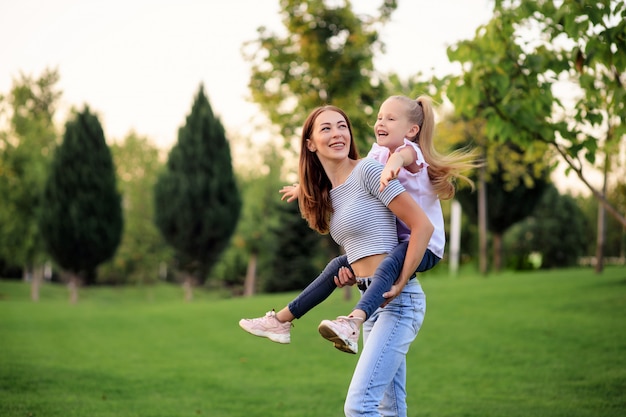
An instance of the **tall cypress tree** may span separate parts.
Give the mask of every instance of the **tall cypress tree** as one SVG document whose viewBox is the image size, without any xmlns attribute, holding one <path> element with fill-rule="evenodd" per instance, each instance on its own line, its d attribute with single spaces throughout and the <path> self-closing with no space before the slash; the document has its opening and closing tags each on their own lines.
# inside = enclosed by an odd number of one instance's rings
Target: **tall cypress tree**
<svg viewBox="0 0 626 417">
<path fill-rule="evenodd" d="M 222 123 L 215 116 L 201 84 L 184 126 L 179 129 L 177 142 L 170 152 L 166 168 L 155 184 L 155 222 L 167 241 L 177 251 L 178 265 L 183 275 L 188 299 L 191 295 L 191 288 L 194 283 L 204 283 L 210 270 L 228 244 L 237 224 L 241 208 L 241 199 L 235 180 L 232 167 L 230 149 Z"/>
<path fill-rule="evenodd" d="M 116 187 L 116 179 L 114 166 L 110 150 L 106 143 L 101 125 L 96 115 L 91 113 L 87 106 L 83 111 L 75 114 L 73 120 L 67 121 L 62 145 L 55 151 L 50 172 L 44 189 L 42 209 L 39 220 L 42 236 L 48 252 L 57 264 L 69 275 L 71 288 L 75 286 L 79 280 L 89 281 L 95 278 L 95 267 L 113 256 L 121 239 L 123 224 L 120 195 Z"/>
</svg>

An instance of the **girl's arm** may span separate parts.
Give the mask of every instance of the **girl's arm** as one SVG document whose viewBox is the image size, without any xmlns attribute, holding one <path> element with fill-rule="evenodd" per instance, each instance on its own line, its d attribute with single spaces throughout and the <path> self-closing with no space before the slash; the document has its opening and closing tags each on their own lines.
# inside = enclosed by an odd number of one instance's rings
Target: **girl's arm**
<svg viewBox="0 0 626 417">
<path fill-rule="evenodd" d="M 278 191 L 282 194 L 281 201 L 287 199 L 287 202 L 291 202 L 298 199 L 298 195 L 300 187 L 298 183 L 294 183 L 293 185 L 283 186 L 284 187 Z"/>
<path fill-rule="evenodd" d="M 411 172 L 416 172 L 419 168 L 416 162 L 417 158 L 417 154 L 414 148 L 410 146 L 405 146 L 405 147 L 390 155 L 381 174 L 380 183 L 380 191 L 384 190 L 390 181 L 397 178 L 401 168 L 404 167 Z"/>
<path fill-rule="evenodd" d="M 405 259 L 400 275 L 390 290 L 390 291 L 384 294 L 385 298 L 391 299 L 401 293 L 408 280 L 413 276 L 415 271 L 421 262 L 424 255 L 433 232 L 434 232 L 434 227 L 423 210 L 408 193 L 406 190 L 393 199 L 389 205 L 389 209 L 401 220 L 409 227 L 411 231 Z"/>
</svg>

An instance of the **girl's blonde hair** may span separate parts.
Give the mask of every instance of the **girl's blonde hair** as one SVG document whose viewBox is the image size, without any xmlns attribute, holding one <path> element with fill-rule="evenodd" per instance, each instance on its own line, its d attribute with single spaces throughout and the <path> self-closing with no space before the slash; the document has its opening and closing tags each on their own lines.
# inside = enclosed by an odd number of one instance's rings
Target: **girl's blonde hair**
<svg viewBox="0 0 626 417">
<path fill-rule="evenodd" d="M 418 133 L 413 137 L 408 139 L 418 144 L 427 163 L 429 177 L 435 191 L 441 200 L 445 200 L 453 198 L 455 194 L 455 179 L 463 179 L 474 189 L 474 182 L 463 173 L 477 167 L 477 154 L 475 150 L 466 148 L 454 151 L 447 155 L 440 154 L 435 148 L 433 142 L 435 124 L 432 100 L 429 96 L 423 95 L 414 100 L 406 96 L 396 95 L 388 98 L 403 102 L 406 106 L 408 117 L 411 123 L 417 124 L 419 128 Z"/>
</svg>

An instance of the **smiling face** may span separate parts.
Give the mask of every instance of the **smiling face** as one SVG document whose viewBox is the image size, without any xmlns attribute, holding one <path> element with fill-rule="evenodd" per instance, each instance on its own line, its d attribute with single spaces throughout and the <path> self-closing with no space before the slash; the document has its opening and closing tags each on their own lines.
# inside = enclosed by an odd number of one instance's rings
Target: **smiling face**
<svg viewBox="0 0 626 417">
<path fill-rule="evenodd" d="M 352 143 L 351 132 L 346 118 L 341 114 L 332 110 L 325 110 L 318 115 L 314 121 L 310 133 L 306 146 L 309 151 L 315 152 L 320 160 L 342 160 L 349 156 Z"/>
<path fill-rule="evenodd" d="M 406 104 L 399 100 L 392 97 L 388 99 L 381 105 L 374 128 L 376 139 L 379 146 L 387 147 L 392 153 L 397 148 L 403 144 L 404 138 L 413 138 L 419 130 L 419 126 L 409 120 Z"/>
</svg>

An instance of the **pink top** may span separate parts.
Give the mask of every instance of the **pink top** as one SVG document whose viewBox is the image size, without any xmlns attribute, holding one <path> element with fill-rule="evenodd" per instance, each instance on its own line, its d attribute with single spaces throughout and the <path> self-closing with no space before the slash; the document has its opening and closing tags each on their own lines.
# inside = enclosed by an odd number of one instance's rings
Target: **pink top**
<svg viewBox="0 0 626 417">
<path fill-rule="evenodd" d="M 398 179 L 405 189 L 422 208 L 430 220 L 434 227 L 434 231 L 427 248 L 439 257 L 443 258 L 445 246 L 445 234 L 443 214 L 440 202 L 438 196 L 434 191 L 427 172 L 428 166 L 418 145 L 405 138 L 404 145 L 400 146 L 396 151 L 397 152 L 407 146 L 412 146 L 417 155 L 416 164 L 421 167 L 418 172 L 412 173 L 402 167 L 398 175 Z M 390 155 L 389 149 L 374 143 L 370 151 L 367 156 L 376 160 L 385 165 Z M 411 230 L 402 222 L 398 218 L 397 223 L 398 237 L 399 241 L 408 241 Z"/>
</svg>

